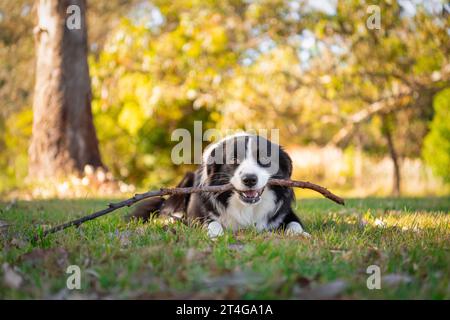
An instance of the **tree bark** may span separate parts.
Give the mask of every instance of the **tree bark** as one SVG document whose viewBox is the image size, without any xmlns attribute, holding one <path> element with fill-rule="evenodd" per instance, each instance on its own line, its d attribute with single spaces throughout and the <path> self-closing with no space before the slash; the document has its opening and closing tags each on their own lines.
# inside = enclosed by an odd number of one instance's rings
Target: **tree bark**
<svg viewBox="0 0 450 320">
<path fill-rule="evenodd" d="M 391 129 L 385 116 L 383 119 L 383 131 L 386 138 L 390 156 L 392 160 L 393 164 L 393 183 L 392 196 L 400 196 L 401 192 L 401 179 L 400 166 L 397 152 L 393 141 Z"/>
<path fill-rule="evenodd" d="M 36 80 L 33 107 L 33 127 L 31 143 L 29 151 L 29 177 L 39 179 L 58 177 L 72 173 L 82 173 L 86 164 L 94 167 L 103 167 L 100 155 L 91 109 L 91 97 L 90 78 L 87 60 L 87 51 L 86 0 L 39 0 L 37 5 L 38 19 L 38 24 L 35 29 L 37 58 L 36 65 Z M 66 11 L 70 5 L 78 5 L 80 16 L 81 28 L 70 30 L 66 24 L 66 19 L 71 15 Z"/>
</svg>

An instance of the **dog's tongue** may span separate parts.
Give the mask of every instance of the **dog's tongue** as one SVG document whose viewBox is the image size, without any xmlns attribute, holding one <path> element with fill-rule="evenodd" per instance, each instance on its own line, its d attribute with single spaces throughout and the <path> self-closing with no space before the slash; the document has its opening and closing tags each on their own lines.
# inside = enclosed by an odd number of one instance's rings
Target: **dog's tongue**
<svg viewBox="0 0 450 320">
<path fill-rule="evenodd" d="M 246 197 L 251 198 L 257 197 L 259 193 L 258 192 L 257 190 L 248 190 L 250 191 L 245 191 L 244 193 Z"/>
</svg>

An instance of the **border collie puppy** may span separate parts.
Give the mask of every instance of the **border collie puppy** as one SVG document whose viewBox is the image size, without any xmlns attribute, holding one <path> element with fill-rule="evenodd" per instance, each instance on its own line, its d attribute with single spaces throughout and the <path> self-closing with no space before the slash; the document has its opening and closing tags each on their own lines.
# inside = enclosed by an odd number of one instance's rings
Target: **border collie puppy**
<svg viewBox="0 0 450 320">
<path fill-rule="evenodd" d="M 301 222 L 292 209 L 292 205 L 295 199 L 293 190 L 289 187 L 267 185 L 270 178 L 289 179 L 292 173 L 292 162 L 288 154 L 278 145 L 260 136 L 244 133 L 230 136 L 210 145 L 205 149 L 202 159 L 202 163 L 194 173 L 188 173 L 177 187 L 207 186 L 220 185 L 231 183 L 235 189 L 219 193 L 199 193 L 184 195 L 174 195 L 165 200 L 161 198 L 150 199 L 137 206 L 131 217 L 147 220 L 154 211 L 162 215 L 170 215 L 183 214 L 189 219 L 195 219 L 208 223 L 208 236 L 215 237 L 222 235 L 224 229 L 230 229 L 234 231 L 246 228 L 255 228 L 259 231 L 281 229 L 290 234 L 297 234 L 310 235 L 303 230 Z"/>
</svg>

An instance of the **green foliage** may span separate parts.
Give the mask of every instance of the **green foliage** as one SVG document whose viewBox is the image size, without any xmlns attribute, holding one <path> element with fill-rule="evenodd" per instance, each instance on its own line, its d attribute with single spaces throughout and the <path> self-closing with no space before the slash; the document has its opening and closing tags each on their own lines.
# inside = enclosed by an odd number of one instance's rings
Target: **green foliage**
<svg viewBox="0 0 450 320">
<path fill-rule="evenodd" d="M 447 183 L 450 183 L 450 88 L 448 88 L 439 93 L 435 98 L 433 104 L 435 113 L 432 121 L 430 125 L 430 131 L 424 141 L 423 155 L 426 161 L 437 175 L 442 177 Z"/>
<path fill-rule="evenodd" d="M 308 2 L 280 0 L 254 1 L 231 0 L 217 1 L 180 0 L 166 1 L 94 1 L 89 8 L 90 69 L 92 77 L 93 113 L 103 159 L 117 178 L 142 186 L 172 182 L 182 169 L 171 164 L 170 153 L 174 143 L 169 140 L 175 128 L 192 129 L 194 120 L 203 121 L 203 128 L 236 129 L 279 128 L 282 144 L 328 144 L 352 119 L 354 114 L 365 110 L 373 103 L 412 89 L 413 93 L 397 99 L 392 112 L 392 135 L 400 157 L 419 157 L 429 121 L 433 116 L 431 105 L 433 94 L 448 85 L 448 76 L 440 72 L 449 64 L 448 17 L 443 13 L 429 13 L 421 2 L 416 4 L 415 16 L 405 16 L 398 1 L 374 1 L 380 7 L 382 25 L 380 31 L 366 28 L 367 4 L 356 1 L 338 1 L 332 13 L 308 7 Z M 30 128 L 16 128 L 16 119 L 30 111 L 33 82 L 33 14 L 26 10 L 33 1 L 0 1 L 0 11 L 4 13 L 0 26 L 3 31 L 0 36 L 0 153 L 1 190 L 14 186 L 26 176 L 26 154 Z M 357 124 L 343 145 L 354 145 L 356 133 L 363 150 L 372 155 L 382 156 L 388 154 L 380 117 L 376 114 Z"/>
<path fill-rule="evenodd" d="M 127 181 L 140 185 L 162 184 L 173 179 L 177 172 L 172 163 L 170 150 L 176 143 L 169 140 L 174 129 L 183 128 L 193 131 L 193 121 L 202 121 L 204 130 L 217 124 L 210 116 L 213 111 L 210 91 L 214 90 L 213 80 L 221 75 L 222 70 L 236 63 L 232 51 L 227 50 L 228 40 L 220 21 L 212 19 L 211 14 L 205 13 L 202 18 L 192 19 L 186 16 L 181 16 L 176 28 L 156 34 L 145 26 L 125 18 L 112 33 L 105 45 L 105 50 L 96 58 L 90 59 L 94 95 L 93 110 L 97 130 L 104 161 L 117 176 Z"/>
<path fill-rule="evenodd" d="M 21 187 L 27 174 L 28 164 L 28 146 L 31 134 L 32 122 L 32 113 L 31 108 L 33 95 L 35 58 L 33 29 L 36 22 L 35 17 L 36 13 L 34 0 L 18 0 L 14 1 L 0 0 L 0 7 L 0 193 L 16 187 Z M 111 26 L 117 22 L 117 17 L 128 11 L 138 1 L 99 0 L 89 4 L 89 38 L 93 48 L 101 48 Z"/>
<path fill-rule="evenodd" d="M 0 122 L 0 128 L 3 134 L 0 137 L 0 166 L 3 170 L 0 170 L 0 192 L 2 192 L 15 187 L 23 186 L 23 180 L 26 175 L 27 171 L 28 156 L 27 152 L 28 148 L 28 142 L 31 137 L 32 119 L 32 114 L 31 109 L 25 108 L 22 112 L 12 114 L 9 118 L 7 123 Z"/>
<path fill-rule="evenodd" d="M 16 1 L 0 1 L 0 192 L 22 185 L 27 169 L 27 152 L 31 129 L 31 115 L 30 108 L 34 74 L 33 67 L 33 48 L 34 42 L 31 30 L 33 26 L 31 9 L 33 4 L 32 0 L 20 0 Z"/>
</svg>

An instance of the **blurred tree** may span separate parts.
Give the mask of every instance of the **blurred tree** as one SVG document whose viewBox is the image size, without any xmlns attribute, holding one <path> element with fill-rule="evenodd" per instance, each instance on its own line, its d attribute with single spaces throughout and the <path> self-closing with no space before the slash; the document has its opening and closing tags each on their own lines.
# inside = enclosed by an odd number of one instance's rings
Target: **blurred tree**
<svg viewBox="0 0 450 320">
<path fill-rule="evenodd" d="M 430 131 L 425 139 L 423 153 L 426 161 L 437 175 L 442 177 L 445 181 L 450 183 L 450 105 L 450 89 L 445 89 L 434 98 L 434 107 L 435 113 L 430 127 Z"/>
<path fill-rule="evenodd" d="M 31 0 L 0 0 L 0 61 L 3 61 L 0 65 L 0 192 L 11 187 L 22 185 L 24 178 L 28 173 L 28 152 L 31 135 L 32 119 L 32 96 L 35 77 L 35 58 L 33 29 L 36 24 L 36 11 L 38 2 Z M 90 46 L 90 51 L 94 53 L 101 51 L 104 41 L 107 37 L 108 33 L 119 21 L 119 17 L 123 16 L 138 0 L 129 1 L 121 0 L 97 0 L 89 3 L 88 18 Z"/>
<path fill-rule="evenodd" d="M 358 1 L 246 0 L 102 1 L 90 2 L 89 15 L 90 57 L 93 91 L 93 115 L 105 163 L 118 177 L 137 184 L 165 183 L 176 177 L 178 168 L 170 160 L 171 141 L 169 136 L 175 128 L 192 128 L 193 120 L 203 120 L 203 129 L 214 127 L 226 129 L 279 128 L 282 142 L 296 144 L 333 144 L 345 148 L 354 146 L 374 156 L 391 155 L 395 178 L 393 192 L 400 193 L 402 157 L 420 157 L 424 137 L 434 113 L 431 102 L 437 92 L 449 86 L 449 15 L 445 6 L 437 1 L 416 1 L 407 6 L 404 1 L 374 1 L 369 4 L 380 6 L 381 29 L 368 29 L 368 3 Z M 22 114 L 14 104 L 3 123 L 16 118 L 15 125 L 5 126 L 5 138 L 17 133 L 22 144 L 28 133 L 30 115 L 25 97 Z M 15 152 L 1 154 L 0 165 L 15 163 Z M 15 73 L 13 53 L 9 52 L 8 69 L 2 67 L 1 73 L 9 69 L 20 80 L 21 76 Z M 8 7 L 14 6 L 15 20 L 22 16 L 19 2 L 9 2 Z M 8 13 L 2 23 L 8 21 L 10 34 L 18 31 Z M 20 148 L 4 144 L 13 151 Z"/>
<path fill-rule="evenodd" d="M 371 29 L 366 25 L 368 16 L 367 5 L 358 1 L 338 2 L 336 16 L 316 25 L 315 32 L 323 41 L 334 39 L 331 49 L 339 47 L 343 52 L 328 73 L 332 80 L 325 87 L 324 98 L 340 106 L 328 116 L 326 123 L 339 127 L 330 142 L 346 147 L 358 131 L 365 133 L 365 150 L 382 150 L 378 134 L 372 134 L 380 131 L 386 144 L 388 153 L 393 160 L 394 180 L 393 194 L 400 194 L 400 160 L 402 156 L 419 157 L 423 139 L 427 132 L 427 125 L 433 114 L 432 99 L 436 93 L 450 85 L 450 57 L 448 8 L 441 3 L 431 6 L 424 2 L 411 3 L 414 12 L 407 12 L 400 1 L 386 2 L 382 1 L 374 2 L 380 10 L 381 24 L 379 29 Z"/>
<path fill-rule="evenodd" d="M 325 5 L 313 7 L 308 1 L 269 0 L 264 2 L 228 0 L 224 1 L 153 1 L 148 6 L 147 19 L 127 18 L 114 32 L 105 49 L 94 62 L 95 104 L 94 111 L 99 122 L 112 124 L 104 131 L 126 140 L 124 132 L 136 141 L 136 145 L 156 145 L 168 155 L 169 145 L 156 142 L 162 128 L 171 129 L 189 124 L 175 120 L 189 114 L 196 120 L 201 109 L 205 111 L 210 125 L 223 128 L 280 128 L 283 142 L 298 143 L 336 144 L 344 148 L 353 142 L 353 137 L 358 133 L 359 145 L 372 154 L 389 154 L 393 160 L 394 176 L 393 193 L 400 194 L 401 158 L 407 156 L 420 157 L 421 143 L 427 131 L 427 123 L 432 117 L 431 99 L 435 93 L 448 85 L 448 15 L 441 5 L 441 11 L 429 11 L 423 2 L 415 4 L 415 15 L 407 15 L 397 2 L 378 2 L 382 19 L 381 30 L 367 28 L 367 4 L 356 1 L 341 1 L 325 10 Z M 116 158 L 114 167 L 120 168 L 125 161 L 128 172 L 139 172 L 133 180 L 162 165 L 154 156 L 155 148 L 137 149 L 127 143 L 119 144 L 100 132 L 103 147 L 123 156 Z M 147 165 L 137 160 L 134 153 L 144 153 Z M 166 138 L 171 130 L 163 130 Z"/>
<path fill-rule="evenodd" d="M 86 0 L 69 0 L 65 1 L 51 0 L 40 0 L 37 8 L 38 18 L 38 24 L 35 29 L 37 61 L 36 66 L 36 79 L 33 108 L 33 127 L 30 151 L 29 175 L 34 178 L 42 179 L 62 176 L 72 173 L 82 173 L 86 165 L 91 165 L 95 168 L 103 166 L 100 156 L 96 134 L 91 111 L 91 92 L 89 71 L 87 61 L 87 43 Z M 74 28 L 69 29 L 68 14 L 68 9 L 70 5 L 75 5 L 72 15 Z"/>
<path fill-rule="evenodd" d="M 33 65 L 34 58 L 32 33 L 33 23 L 30 17 L 33 3 L 31 0 L 20 0 L 16 1 L 0 0 L 0 121 L 0 191 L 19 185 L 27 173 L 27 153 L 28 143 L 31 133 L 32 116 L 30 110 L 31 89 L 33 84 L 33 78 L 34 74 Z"/>
<path fill-rule="evenodd" d="M 178 128 L 188 128 L 193 134 L 193 124 L 195 120 L 203 122 L 203 129 L 214 126 L 218 115 L 215 111 L 218 89 L 222 83 L 223 77 L 236 62 L 236 56 L 231 47 L 229 37 L 232 33 L 224 24 L 224 17 L 213 10 L 206 4 L 172 16 L 172 10 L 183 3 L 175 1 L 167 5 L 164 21 L 160 9 L 150 4 L 138 7 L 130 12 L 114 30 L 105 45 L 105 50 L 91 60 L 93 78 L 94 98 L 93 110 L 103 153 L 116 155 L 105 159 L 106 163 L 119 178 L 138 184 L 164 183 L 174 179 L 178 172 L 171 159 L 171 148 L 177 143 L 170 140 L 172 132 Z"/>
</svg>

